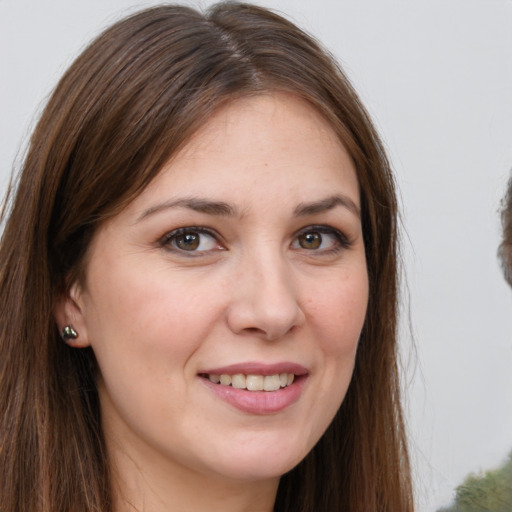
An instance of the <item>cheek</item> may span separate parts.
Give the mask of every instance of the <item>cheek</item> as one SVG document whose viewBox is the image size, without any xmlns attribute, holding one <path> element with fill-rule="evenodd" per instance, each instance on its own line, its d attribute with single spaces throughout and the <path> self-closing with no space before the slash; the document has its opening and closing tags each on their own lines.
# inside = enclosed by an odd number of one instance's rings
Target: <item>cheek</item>
<svg viewBox="0 0 512 512">
<path fill-rule="evenodd" d="M 311 428 L 310 442 L 316 443 L 333 419 L 344 399 L 352 377 L 358 343 L 366 313 L 368 298 L 368 284 L 366 270 L 348 276 L 331 279 L 328 285 L 313 288 L 308 308 L 310 323 L 315 332 L 314 340 L 318 357 L 314 372 L 316 385 L 314 391 L 312 417 L 316 418 Z"/>
<path fill-rule="evenodd" d="M 142 373 L 151 360 L 157 369 L 172 360 L 176 365 L 183 364 L 198 347 L 218 315 L 218 299 L 213 292 L 215 288 L 201 286 L 200 290 L 191 287 L 191 283 L 167 276 L 164 270 L 151 274 L 140 269 L 137 273 L 124 272 L 119 264 L 101 280 L 96 280 L 96 286 L 91 292 L 90 307 L 88 313 L 88 327 L 91 337 L 91 344 L 99 359 L 103 359 L 108 355 L 109 359 L 120 358 L 135 371 Z"/>
<path fill-rule="evenodd" d="M 362 271 L 347 278 L 338 280 L 332 280 L 328 286 L 324 286 L 321 290 L 317 290 L 309 308 L 310 315 L 315 326 L 321 333 L 322 348 L 326 357 L 336 359 L 355 352 L 366 314 L 368 299 L 368 283 L 366 271 Z"/>
<path fill-rule="evenodd" d="M 332 280 L 330 285 L 321 292 L 316 294 L 317 299 L 314 304 L 313 321 L 318 334 L 317 338 L 320 348 L 322 363 L 321 393 L 324 397 L 327 417 L 332 417 L 342 403 L 352 376 L 359 339 L 366 315 L 368 299 L 368 282 L 365 268 L 361 271 L 339 280 Z"/>
<path fill-rule="evenodd" d="M 88 324 L 92 347 L 95 353 L 102 378 L 99 384 L 106 415 L 117 409 L 129 424 L 138 425 L 141 417 L 155 417 L 158 413 L 162 425 L 170 425 L 175 411 L 185 409 L 189 397 L 185 379 L 195 373 L 193 366 L 188 364 L 201 346 L 217 317 L 220 309 L 215 301 L 214 287 L 191 288 L 190 284 L 175 278 L 166 277 L 164 272 L 129 274 L 122 272 L 122 267 L 118 264 L 104 279 L 95 281 L 96 286 L 90 290 Z"/>
</svg>

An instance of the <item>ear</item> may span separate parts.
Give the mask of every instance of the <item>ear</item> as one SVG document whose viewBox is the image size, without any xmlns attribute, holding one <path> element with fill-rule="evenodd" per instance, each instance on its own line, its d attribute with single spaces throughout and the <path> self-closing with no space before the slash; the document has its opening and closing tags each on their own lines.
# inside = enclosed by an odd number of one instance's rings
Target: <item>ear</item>
<svg viewBox="0 0 512 512">
<path fill-rule="evenodd" d="M 83 348 L 90 345 L 84 314 L 84 307 L 81 287 L 75 281 L 57 300 L 55 306 L 54 314 L 58 329 L 61 334 L 66 326 L 70 326 L 79 335 L 75 338 L 63 338 L 63 341 L 70 346 L 77 348 Z"/>
</svg>

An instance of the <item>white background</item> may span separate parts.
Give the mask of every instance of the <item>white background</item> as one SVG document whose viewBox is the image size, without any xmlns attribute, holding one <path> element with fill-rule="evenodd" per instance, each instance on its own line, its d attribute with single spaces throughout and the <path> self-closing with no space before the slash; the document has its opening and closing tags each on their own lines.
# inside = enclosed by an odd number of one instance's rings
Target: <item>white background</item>
<svg viewBox="0 0 512 512">
<path fill-rule="evenodd" d="M 388 148 L 397 175 L 403 211 L 403 251 L 407 276 L 404 296 L 403 345 L 408 414 L 419 512 L 430 512 L 450 503 L 454 489 L 467 473 L 496 467 L 512 449 L 512 293 L 503 282 L 495 256 L 499 240 L 499 204 L 512 164 L 512 0 L 260 0 L 260 4 L 278 9 L 321 40 L 341 61 L 374 118 Z M 35 118 L 51 88 L 82 47 L 104 27 L 126 14 L 155 2 L 123 0 L 0 0 L 0 183 L 5 187 L 15 158 L 23 148 Z M 409 309 L 413 332 L 407 327 Z M 211 2 L 193 2 L 203 7 Z"/>
</svg>

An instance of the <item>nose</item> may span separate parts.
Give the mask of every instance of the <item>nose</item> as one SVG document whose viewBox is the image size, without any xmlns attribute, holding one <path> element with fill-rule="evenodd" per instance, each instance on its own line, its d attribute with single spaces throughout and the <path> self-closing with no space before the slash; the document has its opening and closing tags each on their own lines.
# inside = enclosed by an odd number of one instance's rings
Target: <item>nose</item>
<svg viewBox="0 0 512 512">
<path fill-rule="evenodd" d="M 252 334 L 269 341 L 278 339 L 304 323 L 305 315 L 299 303 L 297 286 L 286 263 L 278 257 L 268 258 L 254 258 L 242 265 L 233 286 L 232 298 L 228 307 L 227 316 L 228 325 L 235 334 Z"/>
</svg>

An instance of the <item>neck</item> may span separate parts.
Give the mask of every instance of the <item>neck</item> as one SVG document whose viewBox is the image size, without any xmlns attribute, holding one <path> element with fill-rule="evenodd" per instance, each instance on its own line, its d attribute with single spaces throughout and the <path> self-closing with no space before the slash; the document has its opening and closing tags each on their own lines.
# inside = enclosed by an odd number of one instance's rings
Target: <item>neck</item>
<svg viewBox="0 0 512 512">
<path fill-rule="evenodd" d="M 208 474 L 166 461 L 161 455 L 152 460 L 135 458 L 119 447 L 110 448 L 109 455 L 113 470 L 112 475 L 114 491 L 114 512 L 180 512 L 191 509 L 195 512 L 209 512 L 213 510 L 221 510 L 225 512 L 269 512 L 273 510 L 279 479 L 274 479 L 259 481 L 242 481 L 225 478 L 214 474 Z"/>
</svg>

